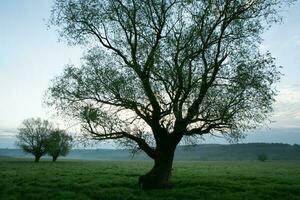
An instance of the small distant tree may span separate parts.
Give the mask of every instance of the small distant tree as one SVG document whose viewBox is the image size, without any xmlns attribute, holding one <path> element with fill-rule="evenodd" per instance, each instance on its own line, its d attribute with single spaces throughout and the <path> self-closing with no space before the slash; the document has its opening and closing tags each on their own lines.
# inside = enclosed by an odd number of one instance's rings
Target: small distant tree
<svg viewBox="0 0 300 200">
<path fill-rule="evenodd" d="M 59 156 L 65 156 L 68 154 L 72 147 L 72 142 L 73 140 L 71 136 L 69 135 L 63 130 L 55 129 L 57 130 L 53 130 L 49 136 L 48 136 L 46 144 L 46 150 L 49 155 L 52 156 L 53 160 L 53 162 L 55 162 Z"/>
<path fill-rule="evenodd" d="M 18 140 L 17 145 L 22 148 L 25 152 L 33 154 L 35 157 L 35 162 L 39 162 L 39 160 L 42 156 L 46 154 L 46 143 L 47 137 L 52 129 L 52 126 L 50 122 L 46 120 L 43 120 L 39 118 L 35 119 L 34 118 L 30 118 L 23 121 L 22 126 L 18 129 L 19 131 L 17 137 Z"/>
<path fill-rule="evenodd" d="M 264 162 L 268 159 L 267 155 L 265 154 L 259 154 L 257 157 L 258 160 Z"/>
</svg>

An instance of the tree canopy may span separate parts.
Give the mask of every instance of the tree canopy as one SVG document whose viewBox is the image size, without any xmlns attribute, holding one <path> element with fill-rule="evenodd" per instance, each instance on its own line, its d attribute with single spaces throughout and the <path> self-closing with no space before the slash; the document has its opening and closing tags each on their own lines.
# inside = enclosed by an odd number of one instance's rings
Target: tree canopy
<svg viewBox="0 0 300 200">
<path fill-rule="evenodd" d="M 47 138 L 46 145 L 46 150 L 49 155 L 52 156 L 54 162 L 55 161 L 56 161 L 59 156 L 65 156 L 68 154 L 72 147 L 72 137 L 69 135 L 63 130 L 57 129 L 53 129 L 55 130 L 52 130 Z"/>
<path fill-rule="evenodd" d="M 19 129 L 19 131 L 17 137 L 18 140 L 17 145 L 22 148 L 25 152 L 33 154 L 35 157 L 35 162 L 39 161 L 40 157 L 46 154 L 46 140 L 52 129 L 52 126 L 50 122 L 46 120 L 43 120 L 39 118 L 35 119 L 34 118 L 30 118 L 23 121 L 22 125 Z"/>
<path fill-rule="evenodd" d="M 265 121 L 272 110 L 275 92 L 274 84 L 279 80 L 280 74 L 279 69 L 270 53 L 262 53 L 259 48 L 262 41 L 261 35 L 271 24 L 280 21 L 279 9 L 293 1 L 268 0 L 137 0 L 56 0 L 53 9 L 51 23 L 57 27 L 61 35 L 72 45 L 82 45 L 87 48 L 81 67 L 67 66 L 63 74 L 55 79 L 49 90 L 49 104 L 80 121 L 86 134 L 95 140 L 122 139 L 128 144 L 133 141 L 152 158 L 156 161 L 154 171 L 160 157 L 167 158 L 163 162 L 172 162 L 175 148 L 184 136 L 197 136 L 205 134 L 220 133 L 230 138 L 239 138 L 244 130 L 255 128 Z M 169 174 L 160 178 L 168 181 Z M 145 176 L 141 181 L 146 182 Z"/>
</svg>

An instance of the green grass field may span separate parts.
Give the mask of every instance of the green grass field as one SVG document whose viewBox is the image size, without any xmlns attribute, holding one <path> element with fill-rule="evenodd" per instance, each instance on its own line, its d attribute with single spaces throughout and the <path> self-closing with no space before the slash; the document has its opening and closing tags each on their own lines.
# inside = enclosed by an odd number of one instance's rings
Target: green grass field
<svg viewBox="0 0 300 200">
<path fill-rule="evenodd" d="M 107 200 L 114 199 L 164 199 L 168 200 L 179 199 L 260 199 L 300 199 L 300 161 L 270 161 L 266 162 L 252 161 L 233 161 L 175 162 L 172 179 L 173 188 L 168 190 L 140 191 L 137 186 L 137 182 L 138 176 L 147 172 L 152 167 L 152 162 L 142 161 L 64 161 L 60 160 L 55 163 L 48 161 L 42 161 L 39 163 L 35 163 L 30 160 L 22 160 L 18 159 L 2 158 L 0 161 L 0 199 L 6 200 L 13 199 L 99 199 Z"/>
</svg>

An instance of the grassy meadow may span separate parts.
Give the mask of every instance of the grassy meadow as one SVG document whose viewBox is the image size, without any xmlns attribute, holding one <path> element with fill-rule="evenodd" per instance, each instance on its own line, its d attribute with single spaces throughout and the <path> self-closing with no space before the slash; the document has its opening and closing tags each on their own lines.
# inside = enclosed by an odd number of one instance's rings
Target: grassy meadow
<svg viewBox="0 0 300 200">
<path fill-rule="evenodd" d="M 28 159 L 0 158 L 0 199 L 6 200 L 13 199 L 98 199 L 108 200 L 113 199 L 119 200 L 132 199 L 163 199 L 167 200 L 182 199 L 226 199 L 230 200 L 237 199 L 281 199 L 300 199 L 300 161 L 269 161 L 265 162 L 253 161 L 194 161 L 175 162 L 172 179 L 173 188 L 168 190 L 139 191 L 137 184 L 138 176 L 147 172 L 152 167 L 152 162 L 148 161 L 92 161 L 70 160 L 59 160 L 55 163 L 43 160 L 39 163 L 35 163 Z"/>
</svg>

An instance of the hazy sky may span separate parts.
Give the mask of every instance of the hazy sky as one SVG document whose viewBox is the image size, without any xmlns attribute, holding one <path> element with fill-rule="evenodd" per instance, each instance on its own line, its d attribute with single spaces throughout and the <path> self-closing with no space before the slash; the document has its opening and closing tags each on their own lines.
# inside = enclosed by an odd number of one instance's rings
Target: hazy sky
<svg viewBox="0 0 300 200">
<path fill-rule="evenodd" d="M 78 63 L 81 56 L 81 52 L 79 48 L 69 47 L 64 43 L 58 41 L 58 35 L 54 29 L 48 29 L 46 24 L 50 14 L 52 1 L 44 0 L 1 0 L 0 3 L 0 93 L 0 128 L 15 128 L 19 126 L 23 119 L 31 117 L 39 117 L 48 118 L 50 116 L 46 109 L 42 107 L 42 102 L 43 96 L 53 77 L 61 73 L 65 64 L 72 63 Z"/>
<path fill-rule="evenodd" d="M 46 108 L 42 107 L 43 96 L 50 83 L 54 76 L 61 74 L 65 64 L 71 63 L 75 64 L 79 64 L 82 51 L 79 47 L 70 47 L 62 42 L 58 42 L 58 35 L 54 28 L 48 29 L 46 24 L 49 17 L 52 1 L 44 0 L 1 0 L 0 3 L 0 129 L 14 129 L 18 127 L 25 118 L 34 117 L 41 117 L 51 119 L 52 113 Z M 284 20 L 283 24 L 273 26 L 264 36 L 265 41 L 261 47 L 262 51 L 269 50 L 276 59 L 278 64 L 283 66 L 282 72 L 285 74 L 280 84 L 278 84 L 279 95 L 277 98 L 273 120 L 276 120 L 269 126 L 280 128 L 300 128 L 300 60 L 300 2 L 298 1 L 295 5 L 283 12 Z"/>
</svg>

